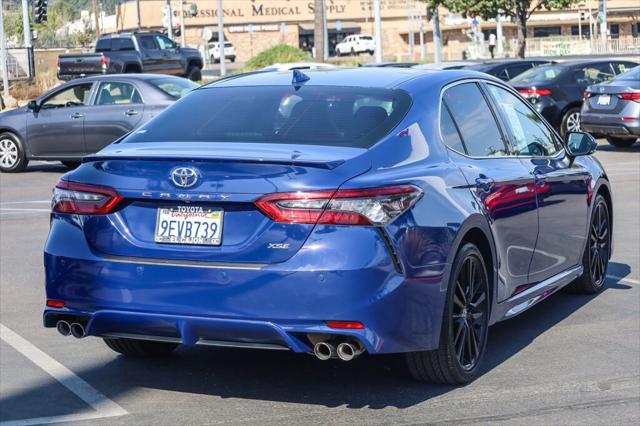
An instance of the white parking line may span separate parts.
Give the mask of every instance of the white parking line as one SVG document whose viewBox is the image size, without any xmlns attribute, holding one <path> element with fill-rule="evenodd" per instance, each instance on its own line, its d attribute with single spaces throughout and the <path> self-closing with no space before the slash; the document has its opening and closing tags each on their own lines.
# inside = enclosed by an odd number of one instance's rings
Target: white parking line
<svg viewBox="0 0 640 426">
<path fill-rule="evenodd" d="M 625 282 L 631 284 L 640 285 L 640 280 L 633 279 L 619 276 L 611 275 L 607 275 L 608 278 L 617 280 L 621 282 Z"/>
<path fill-rule="evenodd" d="M 4 325 L 0 323 L 0 338 L 60 383 L 93 408 L 95 412 L 84 413 L 8 421 L 0 422 L 0 426 L 24 426 L 51 423 L 56 423 L 95 419 L 105 418 L 125 415 L 129 413 L 97 390 L 66 367 L 42 351 L 22 337 Z"/>
</svg>

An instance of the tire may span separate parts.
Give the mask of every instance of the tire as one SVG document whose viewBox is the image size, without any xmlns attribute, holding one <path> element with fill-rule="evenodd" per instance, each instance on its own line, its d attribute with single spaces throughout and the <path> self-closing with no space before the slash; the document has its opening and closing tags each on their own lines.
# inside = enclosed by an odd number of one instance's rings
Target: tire
<svg viewBox="0 0 640 426">
<path fill-rule="evenodd" d="M 637 139 L 635 137 L 627 138 L 614 137 L 612 136 L 607 136 L 606 138 L 608 143 L 613 146 L 619 148 L 626 148 L 630 147 L 635 143 Z"/>
<path fill-rule="evenodd" d="M 356 56 L 356 53 L 354 48 L 352 47 L 350 51 L 350 55 L 352 56 Z"/>
<path fill-rule="evenodd" d="M 198 81 L 202 80 L 202 76 L 201 69 L 194 65 L 190 65 L 187 71 L 186 78 L 192 81 Z"/>
<path fill-rule="evenodd" d="M 595 294 L 601 292 L 606 281 L 606 275 L 611 249 L 611 217 L 607 203 L 602 195 L 598 194 L 595 199 L 590 221 L 588 241 L 583 256 L 582 264 L 584 269 L 583 275 L 570 284 L 567 288 L 572 292 L 586 294 Z"/>
<path fill-rule="evenodd" d="M 235 63 L 236 58 L 237 57 L 233 56 L 231 58 L 230 56 L 230 61 L 231 63 Z"/>
<path fill-rule="evenodd" d="M 9 173 L 21 172 L 25 170 L 28 164 L 28 161 L 25 154 L 24 145 L 18 137 L 12 133 L 8 132 L 0 133 L 0 172 Z"/>
<path fill-rule="evenodd" d="M 115 338 L 104 338 L 103 340 L 108 347 L 114 351 L 128 357 L 134 357 L 138 358 L 162 356 L 168 356 L 177 348 L 178 344 L 161 342 L 131 339 Z"/>
<path fill-rule="evenodd" d="M 62 161 L 60 162 L 68 168 L 68 169 L 72 170 L 78 167 L 81 163 L 81 161 Z"/>
<path fill-rule="evenodd" d="M 413 352 L 404 354 L 406 365 L 411 376 L 418 381 L 454 385 L 470 382 L 477 377 L 485 351 L 488 333 L 490 297 L 488 276 L 483 256 L 476 246 L 467 242 L 459 249 L 453 264 L 443 316 L 439 348 L 433 351 Z M 472 281 L 467 278 L 473 276 Z M 473 282 L 472 287 L 467 284 Z"/>
<path fill-rule="evenodd" d="M 580 131 L 580 108 L 575 107 L 569 109 L 564 115 L 561 123 L 560 134 L 564 139 L 569 131 Z"/>
</svg>

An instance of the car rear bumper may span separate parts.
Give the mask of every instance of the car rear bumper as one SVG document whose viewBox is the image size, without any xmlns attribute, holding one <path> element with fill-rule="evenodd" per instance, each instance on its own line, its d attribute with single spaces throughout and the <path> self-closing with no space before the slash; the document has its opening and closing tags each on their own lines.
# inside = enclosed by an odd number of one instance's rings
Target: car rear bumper
<svg viewBox="0 0 640 426">
<path fill-rule="evenodd" d="M 163 338 L 189 345 L 223 341 L 288 349 L 298 352 L 311 352 L 307 334 L 332 334 L 351 337 L 360 341 L 369 353 L 389 353 L 435 349 L 438 345 L 445 295 L 441 282 L 447 265 L 431 265 L 432 277 L 411 280 L 397 272 L 384 242 L 374 228 L 352 227 L 322 234 L 314 233 L 302 249 L 286 262 L 268 265 L 243 265 L 168 263 L 149 259 L 107 258 L 80 246 L 83 239 L 70 237 L 64 242 L 49 241 L 45 253 L 46 285 L 47 298 L 66 302 L 64 308 L 47 308 L 44 313 L 44 326 L 54 327 L 58 319 L 75 315 L 87 323 L 87 334 L 97 336 L 133 336 Z M 330 329 L 326 324 L 327 320 L 360 321 L 366 328 L 351 330 Z M 366 250 L 348 250 L 335 244 L 347 238 Z M 52 236 L 61 222 L 54 219 Z"/>
<path fill-rule="evenodd" d="M 586 113 L 582 111 L 581 116 L 581 128 L 590 133 L 622 137 L 629 136 L 640 136 L 640 119 L 623 121 L 619 115 Z"/>
</svg>

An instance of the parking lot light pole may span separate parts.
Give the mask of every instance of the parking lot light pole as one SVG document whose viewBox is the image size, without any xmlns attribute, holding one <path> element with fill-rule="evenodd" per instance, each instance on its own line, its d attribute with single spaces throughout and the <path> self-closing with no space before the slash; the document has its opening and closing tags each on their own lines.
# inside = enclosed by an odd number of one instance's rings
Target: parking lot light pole
<svg viewBox="0 0 640 426">
<path fill-rule="evenodd" d="M 501 10 L 499 10 L 496 19 L 496 26 L 497 56 L 501 59 L 504 55 L 503 34 L 502 17 Z"/>
<path fill-rule="evenodd" d="M 181 41 L 181 45 L 183 48 L 186 47 L 185 25 L 184 20 L 184 0 L 180 0 L 179 6 L 180 8 L 180 23 Z"/>
<path fill-rule="evenodd" d="M 376 63 L 382 63 L 382 38 L 381 19 L 380 0 L 374 0 L 374 6 L 375 36 L 375 59 Z"/>
<path fill-rule="evenodd" d="M 217 18 L 218 32 L 219 53 L 220 67 L 220 76 L 222 77 L 226 75 L 225 60 L 225 50 L 223 24 L 223 15 L 222 0 L 218 0 L 217 4 L 218 4 Z"/>
<path fill-rule="evenodd" d="M 608 51 L 607 34 L 607 9 L 606 0 L 600 0 L 599 11 L 600 28 L 601 38 L 601 43 L 602 53 L 606 53 Z"/>
</svg>

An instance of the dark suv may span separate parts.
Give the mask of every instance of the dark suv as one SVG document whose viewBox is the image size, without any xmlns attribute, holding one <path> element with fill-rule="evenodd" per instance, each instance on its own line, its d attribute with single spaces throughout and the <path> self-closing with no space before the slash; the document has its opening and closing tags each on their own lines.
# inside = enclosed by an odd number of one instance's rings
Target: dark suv
<svg viewBox="0 0 640 426">
<path fill-rule="evenodd" d="M 182 76 L 195 81 L 201 80 L 201 70 L 203 66 L 202 56 L 197 49 L 185 48 L 181 47 L 163 34 L 154 32 L 142 32 L 138 33 L 122 33 L 102 36 L 98 40 L 95 47 L 95 53 L 85 54 L 68 54 L 60 55 L 58 59 L 58 79 L 65 80 L 99 74 L 136 73 L 158 73 Z"/>
<path fill-rule="evenodd" d="M 542 114 L 550 124 L 565 136 L 569 131 L 580 131 L 580 111 L 583 100 L 583 94 L 588 86 L 605 82 L 637 65 L 637 63 L 625 60 L 603 59 L 605 60 L 574 61 L 558 64 L 544 65 L 530 70 L 509 81 L 513 86 L 535 106 L 536 110 Z"/>
</svg>

